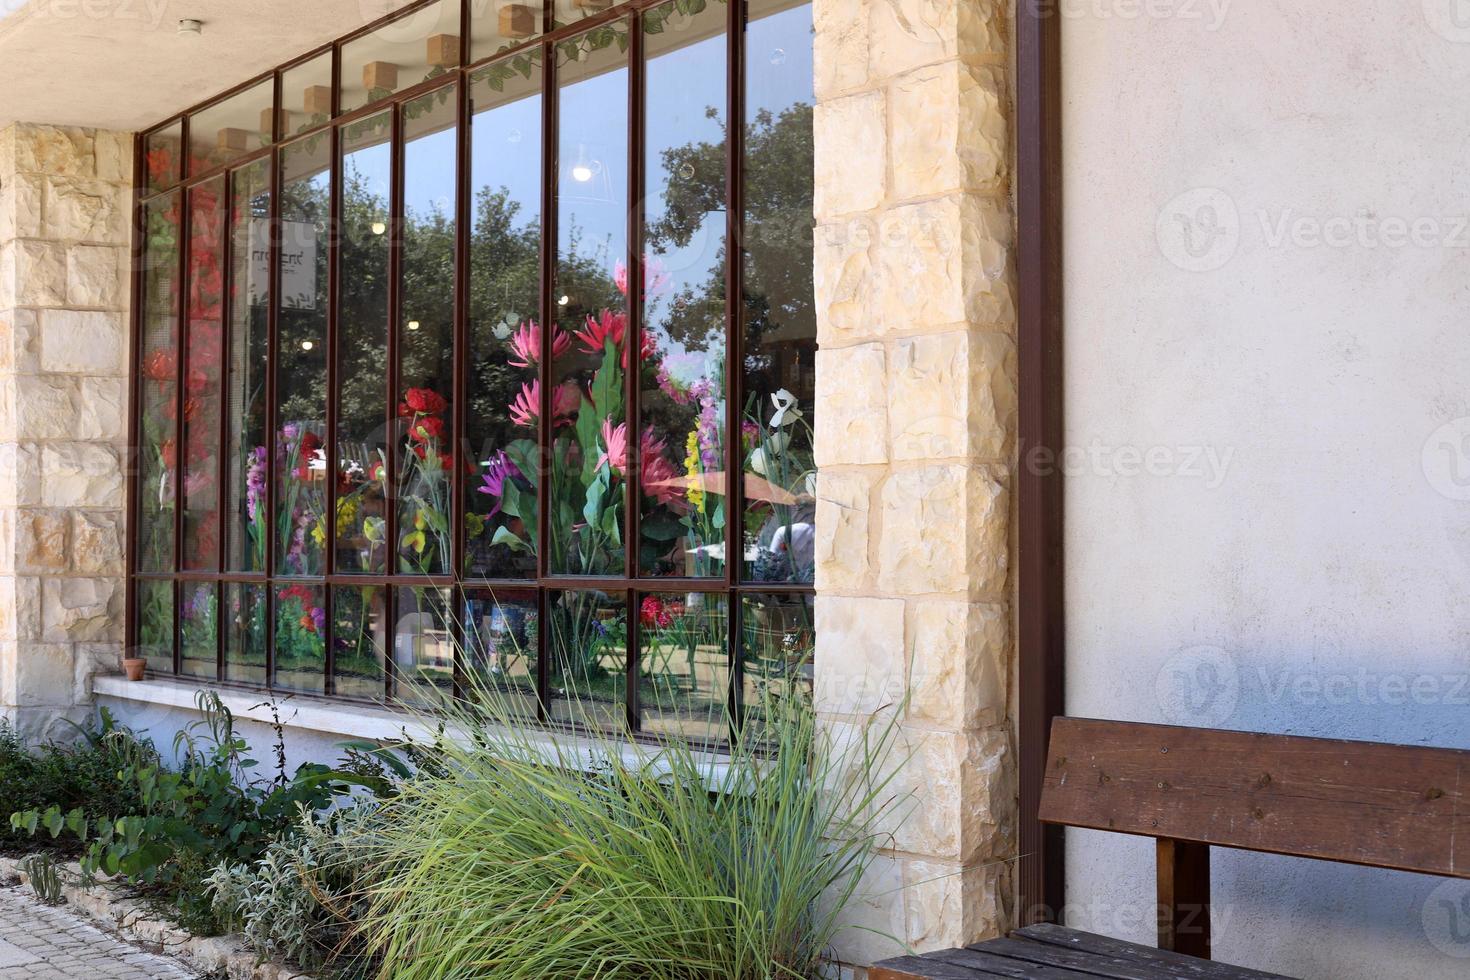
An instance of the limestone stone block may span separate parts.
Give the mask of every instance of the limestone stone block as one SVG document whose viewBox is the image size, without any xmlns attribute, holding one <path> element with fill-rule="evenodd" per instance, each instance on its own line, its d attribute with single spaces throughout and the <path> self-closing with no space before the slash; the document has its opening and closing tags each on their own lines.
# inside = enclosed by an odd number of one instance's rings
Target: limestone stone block
<svg viewBox="0 0 1470 980">
<path fill-rule="evenodd" d="M 943 732 L 903 728 L 887 761 L 893 777 L 886 789 L 895 804 L 876 816 L 880 832 L 892 835 L 894 850 L 968 864 L 1005 856 L 1011 853 L 1014 833 L 1014 791 L 1008 733 L 1000 729 L 975 732 Z"/>
<path fill-rule="evenodd" d="M 49 641 L 67 641 L 90 642 L 105 640 L 122 640 L 123 583 L 118 578 L 48 578 L 42 581 L 42 616 L 43 638 Z"/>
<path fill-rule="evenodd" d="M 120 247 L 91 245 L 74 245 L 67 250 L 68 284 L 68 301 L 71 306 L 85 308 L 122 309 L 125 305 L 123 294 L 125 286 L 123 260 L 126 253 Z"/>
<path fill-rule="evenodd" d="M 935 196 L 961 190 L 999 191 L 1004 187 L 1009 157 L 1007 107 L 1000 70 L 950 61 L 917 69 L 893 81 L 890 91 L 889 149 L 892 167 L 893 195 L 898 200 Z"/>
<path fill-rule="evenodd" d="M 903 331 L 961 323 L 1010 330 L 1014 327 L 1014 301 L 1010 277 L 1011 222 L 1003 200 L 972 194 L 958 194 L 888 210 L 880 217 L 877 256 L 877 286 L 881 293 L 881 318 L 890 331 Z"/>
<path fill-rule="evenodd" d="M 75 438 L 106 441 L 121 444 L 126 438 L 127 402 L 124 378 L 85 377 L 81 379 L 79 398 L 75 416 Z"/>
<path fill-rule="evenodd" d="M 125 187 L 130 186 L 132 178 L 133 156 L 133 138 L 131 133 L 102 130 L 93 131 L 96 172 L 98 179 L 121 185 Z"/>
<path fill-rule="evenodd" d="M 35 444 L 10 441 L 0 441 L 0 508 L 39 505 L 41 497 L 40 462 L 40 450 Z"/>
<path fill-rule="evenodd" d="M 74 652 L 70 643 L 42 643 L 21 640 L 0 642 L 0 663 L 8 666 L 9 670 L 0 669 L 0 703 L 18 706 L 68 705 L 73 704 Z"/>
<path fill-rule="evenodd" d="M 1017 410 L 1015 345 L 1004 332 L 959 330 L 900 339 L 891 345 L 888 414 L 894 460 L 965 458 L 1001 461 L 1009 459 L 1014 440 Z"/>
<path fill-rule="evenodd" d="M 32 373 L 39 370 L 39 332 L 37 311 L 26 308 L 15 308 L 10 310 L 0 310 L 0 371 L 24 373 Z"/>
<path fill-rule="evenodd" d="M 37 173 L 54 175 L 91 177 L 96 175 L 94 132 L 87 129 L 39 124 L 18 124 L 15 135 L 15 168 L 18 173 Z"/>
<path fill-rule="evenodd" d="M 886 404 L 886 356 L 881 344 L 867 344 L 861 346 L 818 351 L 816 355 L 816 389 L 815 454 L 818 466 L 885 463 L 888 458 L 888 434 Z"/>
<path fill-rule="evenodd" d="M 839 592 L 860 590 L 869 583 L 871 569 L 870 552 L 876 543 L 875 510 L 871 503 L 876 483 L 874 476 L 866 471 L 833 471 L 829 469 L 819 472 L 816 509 L 816 524 L 821 530 L 817 537 L 815 583 L 819 592 L 834 590 Z"/>
<path fill-rule="evenodd" d="M 954 948 L 1004 935 L 1011 927 L 1012 886 L 1009 862 L 999 862 L 970 866 L 952 863 L 909 859 L 904 862 L 903 872 L 905 899 L 905 939 L 918 953 Z"/>
<path fill-rule="evenodd" d="M 911 723 L 956 731 L 1002 725 L 1006 717 L 1011 649 L 1010 614 L 1005 603 L 973 603 L 961 600 L 934 599 L 912 602 L 907 620 L 906 649 L 910 652 L 908 718 Z"/>
<path fill-rule="evenodd" d="M 10 309 L 16 305 L 16 242 L 7 242 L 0 239 L 0 309 Z"/>
<path fill-rule="evenodd" d="M 16 125 L 0 127 L 0 180 L 7 180 L 15 176 L 15 147 Z"/>
<path fill-rule="evenodd" d="M 97 675 L 118 673 L 121 669 L 122 645 L 118 643 L 80 643 L 75 645 L 74 701 L 79 704 L 89 703 L 93 695 L 93 680 Z"/>
<path fill-rule="evenodd" d="M 938 464 L 897 470 L 889 476 L 881 491 L 882 506 L 879 557 L 879 587 L 885 595 L 965 594 L 972 598 L 1004 598 L 1007 587 L 1009 532 L 1009 498 L 1007 477 L 1000 467 L 985 465 Z"/>
<path fill-rule="evenodd" d="M 9 640 L 39 639 L 42 634 L 40 579 L 34 576 L 12 575 L 0 576 L 0 639 Z"/>
<path fill-rule="evenodd" d="M 901 702 L 905 690 L 904 603 L 902 599 L 838 596 L 818 594 L 815 605 L 816 638 L 814 703 L 819 713 L 841 715 L 870 715 Z"/>
<path fill-rule="evenodd" d="M 105 509 L 120 509 L 123 504 L 123 474 L 117 451 L 110 447 L 84 443 L 59 443 L 43 445 L 41 452 L 41 500 L 47 507 L 81 507 Z"/>
<path fill-rule="evenodd" d="M 0 241 L 16 238 L 38 238 L 43 234 L 42 219 L 43 214 L 44 180 L 34 175 L 17 175 L 7 180 L 0 178 Z"/>
<path fill-rule="evenodd" d="M 118 186 L 95 179 L 52 177 L 46 181 L 46 207 L 43 231 L 46 238 L 57 241 L 79 241 L 125 246 L 129 245 L 129 219 L 127 190 Z"/>
<path fill-rule="evenodd" d="M 126 373 L 126 338 L 122 314 L 117 313 L 68 310 L 43 310 L 40 314 L 41 338 L 41 369 L 48 372 L 120 377 Z M 114 249 L 100 248 L 95 250 L 111 254 Z"/>
<path fill-rule="evenodd" d="M 69 521 L 64 513 L 41 510 L 22 510 L 15 513 L 14 556 L 17 570 L 24 573 L 58 573 L 66 570 L 69 562 Z"/>
<path fill-rule="evenodd" d="M 881 297 L 876 287 L 874 254 L 877 240 L 877 223 L 873 218 L 864 216 L 849 221 L 822 225 L 817 228 L 814 245 L 814 287 L 819 345 L 826 348 L 864 342 L 882 335 L 883 329 L 880 308 Z"/>
<path fill-rule="evenodd" d="M 24 306 L 65 306 L 67 293 L 67 271 L 65 246 L 54 242 L 35 240 L 17 240 L 12 245 L 14 260 L 14 304 Z"/>
<path fill-rule="evenodd" d="M 21 375 L 0 383 L 14 388 L 14 436 L 20 439 L 66 439 L 75 437 L 76 407 L 79 397 L 79 380 L 67 377 Z"/>
<path fill-rule="evenodd" d="M 869 0 L 813 0 L 814 42 L 813 59 L 815 94 L 819 101 L 865 86 L 868 79 Z"/>
<path fill-rule="evenodd" d="M 880 853 L 870 862 L 854 888 L 850 901 L 835 913 L 840 928 L 834 941 L 833 958 L 847 963 L 867 964 L 906 953 L 902 941 L 906 925 L 906 912 L 903 863 L 898 857 Z M 818 908 L 821 914 L 833 911 L 829 905 Z M 831 903 L 831 894 L 822 901 Z"/>
<path fill-rule="evenodd" d="M 100 511 L 75 511 L 70 514 L 72 567 L 77 573 L 99 575 L 121 575 L 124 571 L 124 557 L 120 513 Z"/>
<path fill-rule="evenodd" d="M 973 63 L 986 62 L 1002 63 L 1007 55 L 1006 34 L 1009 17 L 1008 4 L 1001 0 L 869 0 L 870 16 L 868 28 L 868 74 L 873 79 L 889 78 L 917 67 L 957 59 Z"/>
<path fill-rule="evenodd" d="M 886 108 L 884 91 L 876 90 L 819 102 L 814 111 L 815 214 L 819 222 L 841 215 L 869 210 L 882 202 L 886 193 Z"/>
</svg>

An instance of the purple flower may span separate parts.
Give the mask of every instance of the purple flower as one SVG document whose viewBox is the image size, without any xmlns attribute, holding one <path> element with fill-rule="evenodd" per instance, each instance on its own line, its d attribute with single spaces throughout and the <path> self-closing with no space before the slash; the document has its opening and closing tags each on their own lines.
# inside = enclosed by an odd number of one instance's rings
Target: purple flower
<svg viewBox="0 0 1470 980">
<path fill-rule="evenodd" d="M 267 472 L 267 451 L 264 446 L 254 448 L 247 456 L 248 461 L 246 473 L 247 497 L 247 511 L 251 522 L 256 520 L 258 511 L 265 498 Z"/>
<path fill-rule="evenodd" d="M 317 606 L 313 606 L 310 610 L 309 614 L 313 623 L 316 632 L 320 635 L 324 635 L 326 620 L 326 614 L 324 608 Z"/>
<path fill-rule="evenodd" d="M 482 476 L 483 485 L 476 491 L 496 498 L 493 508 L 484 516 L 492 517 L 501 511 L 501 499 L 504 495 L 505 483 L 508 478 L 524 476 L 506 453 L 502 450 L 485 462 L 485 466 Z"/>
</svg>

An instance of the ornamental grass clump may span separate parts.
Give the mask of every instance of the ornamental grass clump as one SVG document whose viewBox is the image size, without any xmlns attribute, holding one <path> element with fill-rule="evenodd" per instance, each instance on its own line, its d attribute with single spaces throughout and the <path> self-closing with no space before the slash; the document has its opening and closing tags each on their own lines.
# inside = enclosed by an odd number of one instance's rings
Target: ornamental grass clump
<svg viewBox="0 0 1470 980">
<path fill-rule="evenodd" d="M 618 730 L 577 736 L 525 724 L 493 690 L 479 690 L 469 706 L 455 706 L 441 774 L 415 779 L 382 808 L 374 842 L 382 850 L 365 929 L 384 967 L 379 977 L 406 980 L 489 978 L 500 980 L 628 977 L 679 980 L 814 978 L 841 927 L 839 916 L 880 843 L 879 825 L 900 802 L 889 789 L 896 723 L 883 721 L 847 729 L 841 743 L 817 722 L 805 698 L 761 706 L 760 720 L 716 754 L 672 737 L 637 743 Z"/>
</svg>

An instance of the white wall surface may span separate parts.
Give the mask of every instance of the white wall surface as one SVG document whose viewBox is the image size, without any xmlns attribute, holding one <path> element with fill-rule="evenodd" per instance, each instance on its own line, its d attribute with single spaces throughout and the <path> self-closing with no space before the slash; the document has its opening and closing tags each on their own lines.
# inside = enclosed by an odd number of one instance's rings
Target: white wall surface
<svg viewBox="0 0 1470 980">
<path fill-rule="evenodd" d="M 1470 748 L 1470 172 L 1470 1 L 1436 0 L 1063 0 L 1066 286 L 1067 538 L 1068 713 L 1077 715 Z M 1470 884 L 1217 850 L 1214 858 L 1217 958 L 1299 977 L 1363 980 L 1470 976 Z M 1153 862 L 1151 841 L 1073 831 L 1067 848 L 1071 923 L 1146 942 L 1152 935 Z"/>
</svg>

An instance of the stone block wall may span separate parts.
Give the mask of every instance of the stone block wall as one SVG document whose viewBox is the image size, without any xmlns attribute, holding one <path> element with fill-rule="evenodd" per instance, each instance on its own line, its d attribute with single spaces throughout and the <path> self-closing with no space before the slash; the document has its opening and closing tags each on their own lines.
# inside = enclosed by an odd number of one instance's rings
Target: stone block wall
<svg viewBox="0 0 1470 980">
<path fill-rule="evenodd" d="M 895 790 L 910 797 L 848 919 L 874 932 L 850 931 L 839 953 L 845 961 L 861 965 L 898 951 L 884 933 L 926 951 L 1002 933 L 1011 920 L 1017 813 L 1009 697 L 1014 664 L 1011 604 L 1011 494 L 1017 412 L 1010 125 L 1009 14 L 1006 0 L 815 0 L 816 275 L 820 350 L 817 361 L 817 690 L 825 724 L 839 732 L 904 703 Z"/>
<path fill-rule="evenodd" d="M 132 143 L 130 134 L 18 123 L 0 131 L 0 716 L 33 733 L 59 732 L 59 718 L 85 715 L 94 672 L 117 669 L 124 637 L 124 520 Z"/>
</svg>

